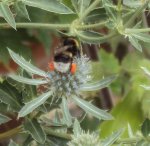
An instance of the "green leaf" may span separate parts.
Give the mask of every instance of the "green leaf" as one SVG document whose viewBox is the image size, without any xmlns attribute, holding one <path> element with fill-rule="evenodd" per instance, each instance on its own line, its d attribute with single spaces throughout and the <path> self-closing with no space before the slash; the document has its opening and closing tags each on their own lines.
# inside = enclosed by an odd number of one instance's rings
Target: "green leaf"
<svg viewBox="0 0 150 146">
<path fill-rule="evenodd" d="M 72 10 L 67 7 L 59 1 L 55 0 L 41 0 L 43 1 L 39 0 L 31 0 L 33 1 L 29 0 L 25 0 L 23 1 L 26 5 L 30 6 L 35 7 L 51 12 L 62 14 L 69 14 L 73 13 Z"/>
<path fill-rule="evenodd" d="M 19 65 L 28 72 L 42 76 L 45 76 L 43 77 L 48 76 L 45 74 L 47 73 L 34 66 L 28 62 L 23 58 L 19 56 L 19 55 L 15 53 L 11 50 L 8 48 L 9 53 L 12 59 Z"/>
<path fill-rule="evenodd" d="M 134 88 L 133 90 L 129 92 L 128 90 L 128 93 L 121 102 L 114 107 L 111 112 L 112 114 L 115 118 L 115 120 L 111 121 L 104 121 L 101 125 L 101 137 L 103 138 L 111 134 L 112 132 L 117 130 L 128 125 L 128 123 L 130 124 L 132 128 L 134 133 L 139 129 L 139 125 L 140 125 L 143 119 L 143 112 L 141 108 L 141 102 L 139 102 L 139 97 L 142 95 L 139 95 L 139 91 L 138 90 Z M 128 133 L 127 128 L 123 135 L 123 137 L 127 137 L 128 135 Z M 134 98 L 135 97 L 137 98 Z"/>
<path fill-rule="evenodd" d="M 30 79 L 23 77 L 12 74 L 9 74 L 8 77 L 12 78 L 12 79 L 17 81 L 23 83 L 31 85 L 40 85 L 48 83 L 46 80 L 34 79 Z"/>
<path fill-rule="evenodd" d="M 73 6 L 77 14 L 78 12 L 79 14 L 78 1 L 78 0 L 71 0 Z"/>
<path fill-rule="evenodd" d="M 28 102 L 37 97 L 37 90 L 36 86 L 34 86 L 26 84 L 22 84 L 21 86 L 23 87 L 22 94 L 23 98 L 23 102 L 25 103 Z M 32 79 L 33 78 L 31 74 L 24 70 L 23 69 L 22 73 L 19 73 L 20 75 L 26 78 Z M 18 81 L 17 84 L 19 85 Z"/>
<path fill-rule="evenodd" d="M 84 12 L 88 7 L 91 1 L 92 0 L 71 0 L 72 4 L 73 5 L 76 12 L 77 14 L 78 12 L 79 16 L 80 18 L 84 13 Z"/>
<path fill-rule="evenodd" d="M 112 135 L 105 139 L 102 143 L 103 146 L 110 146 L 120 137 L 123 132 L 123 129 L 122 129 L 118 130 L 118 131 L 113 133 Z"/>
<path fill-rule="evenodd" d="M 97 82 L 84 85 L 80 87 L 80 90 L 83 91 L 92 91 L 99 90 L 106 87 L 112 83 L 117 77 L 116 75 L 112 75 L 112 76 L 107 77 Z"/>
<path fill-rule="evenodd" d="M 11 120 L 10 118 L 4 115 L 0 114 L 0 125 L 7 122 Z"/>
<path fill-rule="evenodd" d="M 149 146 L 150 145 L 149 141 L 143 140 L 141 140 L 137 142 L 135 146 Z"/>
<path fill-rule="evenodd" d="M 92 22 L 90 23 L 97 22 L 101 22 L 105 21 L 108 17 L 107 17 L 105 9 L 101 7 L 99 7 L 90 12 L 88 16 L 86 17 L 84 21 L 87 23 L 89 23 Z"/>
<path fill-rule="evenodd" d="M 79 122 L 77 119 L 75 119 L 73 127 L 73 132 L 75 136 L 79 136 L 77 135 L 81 134 L 82 130 Z"/>
<path fill-rule="evenodd" d="M 128 124 L 128 132 L 129 138 L 133 138 L 134 136 L 132 129 L 129 123 Z"/>
<path fill-rule="evenodd" d="M 9 24 L 11 26 L 15 29 L 16 29 L 16 25 L 15 20 L 11 11 L 8 5 L 4 2 L 0 2 L 0 13 Z"/>
<path fill-rule="evenodd" d="M 91 1 L 92 0 L 80 0 L 78 1 L 79 7 L 79 15 L 82 16 L 83 15 L 85 10 L 88 8 Z"/>
<path fill-rule="evenodd" d="M 150 43 L 150 35 L 149 34 L 139 33 L 134 33 L 130 36 L 132 36 L 136 38 L 141 41 L 145 42 Z"/>
<path fill-rule="evenodd" d="M 26 5 L 21 1 L 17 1 L 14 5 L 14 7 L 17 13 L 18 16 L 19 14 L 19 16 L 27 18 L 29 20 L 30 20 L 28 12 L 26 8 Z"/>
<path fill-rule="evenodd" d="M 63 113 L 63 117 L 67 126 L 70 127 L 72 124 L 72 118 L 70 114 L 69 109 L 66 98 L 64 97 L 62 97 L 62 101 L 61 108 Z"/>
<path fill-rule="evenodd" d="M 106 120 L 112 120 L 113 119 L 112 115 L 111 115 L 105 111 L 100 109 L 96 107 L 90 103 L 82 99 L 77 97 L 78 96 L 72 96 L 73 101 L 80 107 L 85 111 L 95 117 L 99 119 Z"/>
<path fill-rule="evenodd" d="M 149 137 L 150 131 L 150 120 L 148 119 L 146 119 L 142 125 L 141 129 L 143 136 L 147 137 L 148 135 Z"/>
<path fill-rule="evenodd" d="M 105 41 L 100 39 L 102 38 L 100 37 L 103 37 L 103 35 L 97 32 L 91 31 L 77 31 L 77 35 L 81 41 L 86 43 L 93 44 L 99 44 L 103 42 Z"/>
<path fill-rule="evenodd" d="M 136 8 L 140 6 L 141 6 L 142 2 L 143 1 L 131 0 L 123 0 L 123 4 L 127 6 L 132 8 Z"/>
<path fill-rule="evenodd" d="M 31 59 L 32 57 L 31 49 L 24 45 L 23 40 L 28 41 L 30 41 L 28 40 L 32 38 L 30 37 L 29 39 L 29 37 L 26 31 L 22 31 L 22 29 L 18 29 L 17 31 L 13 29 L 1 29 L 0 32 L 0 60 L 6 65 L 8 65 L 10 60 L 10 56 L 7 49 L 6 50 L 6 46 L 10 48 L 18 53 L 27 59 Z"/>
<path fill-rule="evenodd" d="M 129 36 L 129 40 L 132 45 L 138 50 L 141 52 L 142 52 L 142 48 L 137 39 L 131 36 Z"/>
<path fill-rule="evenodd" d="M 13 141 L 13 140 L 10 140 L 10 142 L 8 146 L 20 146 Z"/>
<path fill-rule="evenodd" d="M 43 130 L 39 123 L 34 119 L 31 121 L 31 119 L 29 119 L 25 122 L 24 127 L 24 129 L 31 134 L 32 137 L 38 142 L 42 144 L 45 142 L 46 138 L 45 132 Z"/>
<path fill-rule="evenodd" d="M 0 89 L 0 100 L 4 103 L 10 105 L 11 108 L 17 111 L 20 109 L 20 105 L 17 100 L 14 96 L 9 94 L 9 92 L 2 89 Z"/>
<path fill-rule="evenodd" d="M 103 0 L 102 3 L 103 1 L 103 5 L 105 9 L 107 14 L 111 21 L 112 19 L 113 23 L 116 23 L 117 19 L 117 10 L 116 12 L 117 9 L 115 5 L 114 5 L 112 1 L 108 0 Z"/>
<path fill-rule="evenodd" d="M 52 91 L 48 91 L 50 92 L 44 93 L 38 97 L 29 102 L 25 104 L 19 112 L 18 117 L 23 117 L 30 113 L 34 110 L 41 105 L 45 103 L 46 100 L 51 96 L 53 92 Z"/>
</svg>

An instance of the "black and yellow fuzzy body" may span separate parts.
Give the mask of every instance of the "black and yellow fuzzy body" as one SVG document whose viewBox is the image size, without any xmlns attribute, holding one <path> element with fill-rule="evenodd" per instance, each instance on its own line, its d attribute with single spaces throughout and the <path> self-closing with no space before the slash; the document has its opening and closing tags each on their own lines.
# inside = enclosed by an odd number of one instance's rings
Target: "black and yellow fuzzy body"
<svg viewBox="0 0 150 146">
<path fill-rule="evenodd" d="M 62 73 L 66 73 L 71 72 L 73 75 L 76 71 L 76 69 L 77 67 L 75 63 L 73 63 L 74 56 L 75 57 L 80 55 L 79 44 L 77 40 L 73 38 L 67 38 L 65 39 L 64 40 L 62 46 L 57 49 L 56 50 L 54 54 L 54 60 L 51 64 L 50 62 L 50 70 L 54 70 L 59 72 Z"/>
</svg>

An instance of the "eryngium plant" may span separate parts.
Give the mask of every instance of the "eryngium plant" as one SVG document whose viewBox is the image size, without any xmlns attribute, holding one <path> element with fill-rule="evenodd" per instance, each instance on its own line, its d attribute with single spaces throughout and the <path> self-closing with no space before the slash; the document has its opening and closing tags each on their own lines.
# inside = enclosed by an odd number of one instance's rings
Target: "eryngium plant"
<svg viewBox="0 0 150 146">
<path fill-rule="evenodd" d="M 9 49 L 10 56 L 11 56 L 13 60 L 25 70 L 33 75 L 35 74 L 40 76 L 42 78 L 40 79 L 31 79 L 20 76 L 18 76 L 13 74 L 7 75 L 11 78 L 19 82 L 21 82 L 27 84 L 40 86 L 38 85 L 46 85 L 48 90 L 44 93 L 43 93 L 38 97 L 25 104 L 19 112 L 18 117 L 24 117 L 43 104 L 50 98 L 52 99 L 51 101 L 58 99 L 58 100 L 61 98 L 62 109 L 66 115 L 65 117 L 67 118 L 70 124 L 68 125 L 71 125 L 72 117 L 70 120 L 70 116 L 67 108 L 67 103 L 68 99 L 74 101 L 77 105 L 83 109 L 88 113 L 91 114 L 99 119 L 107 120 L 111 120 L 112 116 L 108 113 L 107 112 L 96 107 L 83 99 L 82 98 L 80 94 L 83 91 L 92 91 L 103 88 L 109 85 L 116 77 L 117 76 L 111 76 L 96 82 L 92 83 L 92 82 L 88 83 L 91 79 L 90 75 L 91 71 L 91 67 L 89 59 L 85 56 L 84 55 L 78 58 L 75 58 L 74 61 L 77 65 L 78 66 L 77 71 L 75 74 L 59 74 L 61 73 L 55 71 L 51 72 L 46 72 L 34 66 L 28 62 L 23 58 Z"/>
<path fill-rule="evenodd" d="M 91 78 L 90 74 L 92 70 L 91 65 L 91 63 L 88 57 L 85 56 L 87 55 L 81 55 L 81 57 L 78 57 L 74 58 L 74 63 L 76 63 L 78 67 L 77 72 L 75 74 L 69 73 L 61 73 L 57 71 L 52 71 L 47 73 L 47 77 L 46 78 L 49 84 L 49 88 L 52 87 L 50 88 L 54 87 L 55 93 L 55 98 L 56 96 L 58 97 L 65 96 L 66 98 L 71 96 L 72 95 L 80 96 L 81 89 L 85 87 L 83 86 L 91 80 Z"/>
<path fill-rule="evenodd" d="M 79 122 L 76 120 L 75 120 L 73 128 L 74 134 L 72 135 L 72 139 L 68 144 L 68 146 L 109 146 L 113 145 L 115 141 L 119 138 L 123 131 L 124 130 L 120 130 L 114 133 L 109 137 L 104 140 L 101 140 L 98 134 L 94 132 L 92 133 L 83 131 L 80 126 Z"/>
</svg>

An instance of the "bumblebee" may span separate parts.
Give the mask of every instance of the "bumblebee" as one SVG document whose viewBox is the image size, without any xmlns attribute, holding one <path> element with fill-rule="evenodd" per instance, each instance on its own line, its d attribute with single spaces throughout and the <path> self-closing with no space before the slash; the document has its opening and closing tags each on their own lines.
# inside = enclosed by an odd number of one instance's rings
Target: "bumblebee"
<svg viewBox="0 0 150 146">
<path fill-rule="evenodd" d="M 76 39 L 72 38 L 66 38 L 65 40 L 64 38 L 63 44 L 62 46 L 55 50 L 54 55 L 54 61 L 49 63 L 50 72 L 51 71 L 57 71 L 61 73 L 66 73 L 71 72 L 69 73 L 74 74 L 76 72 L 77 66 L 74 62 L 73 64 L 73 60 L 75 56 L 79 56 L 80 54 L 78 41 Z"/>
</svg>

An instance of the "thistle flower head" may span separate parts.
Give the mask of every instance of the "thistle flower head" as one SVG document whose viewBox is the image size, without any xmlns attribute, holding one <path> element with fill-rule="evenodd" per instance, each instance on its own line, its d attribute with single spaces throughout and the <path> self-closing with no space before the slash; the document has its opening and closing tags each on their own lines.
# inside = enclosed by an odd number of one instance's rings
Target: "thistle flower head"
<svg viewBox="0 0 150 146">
<path fill-rule="evenodd" d="M 100 139 L 99 141 L 99 136 L 94 133 L 91 133 L 87 132 L 87 133 L 83 131 L 81 133 L 76 135 L 72 135 L 72 139 L 68 144 L 68 146 L 101 146 Z"/>
<path fill-rule="evenodd" d="M 61 73 L 57 71 L 48 72 L 48 75 L 49 85 L 54 88 L 59 95 L 62 94 L 68 97 L 68 96 L 75 95 L 79 95 L 80 93 L 79 91 L 80 87 L 86 83 L 91 80 L 91 75 L 90 77 L 91 70 L 91 66 L 89 58 L 85 55 L 81 55 L 80 57 L 75 57 L 73 61 L 73 62 L 77 64 L 77 70 L 75 74 L 71 74 L 70 72 L 65 73 Z"/>
</svg>

